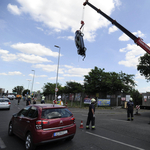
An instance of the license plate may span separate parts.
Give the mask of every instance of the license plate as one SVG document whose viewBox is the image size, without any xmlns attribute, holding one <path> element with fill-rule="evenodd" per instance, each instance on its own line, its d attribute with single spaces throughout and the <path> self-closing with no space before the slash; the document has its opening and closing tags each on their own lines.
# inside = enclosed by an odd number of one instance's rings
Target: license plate
<svg viewBox="0 0 150 150">
<path fill-rule="evenodd" d="M 65 131 L 56 132 L 55 131 L 54 136 L 60 136 L 68 133 L 68 131 L 66 129 Z"/>
</svg>

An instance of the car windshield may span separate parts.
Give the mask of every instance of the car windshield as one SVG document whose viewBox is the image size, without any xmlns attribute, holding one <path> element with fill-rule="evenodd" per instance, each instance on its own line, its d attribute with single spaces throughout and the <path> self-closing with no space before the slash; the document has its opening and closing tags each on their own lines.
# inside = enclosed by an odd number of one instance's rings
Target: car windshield
<svg viewBox="0 0 150 150">
<path fill-rule="evenodd" d="M 60 118 L 64 118 L 72 116 L 72 114 L 68 109 L 64 108 L 60 108 L 56 109 L 57 108 L 53 109 L 44 109 L 42 110 L 42 114 L 41 118 L 48 119 Z"/>
</svg>

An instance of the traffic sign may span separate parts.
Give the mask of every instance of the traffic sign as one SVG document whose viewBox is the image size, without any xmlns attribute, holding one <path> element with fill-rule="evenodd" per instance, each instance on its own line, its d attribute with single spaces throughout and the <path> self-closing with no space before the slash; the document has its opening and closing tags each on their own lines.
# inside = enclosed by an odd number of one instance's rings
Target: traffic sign
<svg viewBox="0 0 150 150">
<path fill-rule="evenodd" d="M 55 92 L 58 92 L 58 88 L 55 88 Z"/>
</svg>

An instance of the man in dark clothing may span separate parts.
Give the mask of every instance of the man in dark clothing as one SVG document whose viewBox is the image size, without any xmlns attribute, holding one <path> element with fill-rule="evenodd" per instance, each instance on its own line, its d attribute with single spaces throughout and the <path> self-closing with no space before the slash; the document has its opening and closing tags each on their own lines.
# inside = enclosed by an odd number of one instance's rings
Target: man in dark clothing
<svg viewBox="0 0 150 150">
<path fill-rule="evenodd" d="M 129 101 L 127 104 L 127 120 L 130 121 L 130 115 L 131 117 L 132 122 L 134 118 L 133 119 L 133 114 L 134 106 L 133 99 L 131 97 Z"/>
<path fill-rule="evenodd" d="M 86 128 L 86 129 L 90 129 L 89 128 L 90 123 L 91 121 L 92 129 L 95 129 L 95 105 L 94 104 L 96 100 L 93 98 L 91 100 L 91 104 L 89 106 L 89 110 L 87 119 Z"/>
<path fill-rule="evenodd" d="M 26 102 L 26 106 L 30 105 L 31 103 L 31 97 L 29 95 Z"/>
</svg>

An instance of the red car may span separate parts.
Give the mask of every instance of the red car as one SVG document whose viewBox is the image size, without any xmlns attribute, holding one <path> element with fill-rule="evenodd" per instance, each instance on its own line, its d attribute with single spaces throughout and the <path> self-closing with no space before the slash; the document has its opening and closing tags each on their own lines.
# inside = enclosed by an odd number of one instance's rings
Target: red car
<svg viewBox="0 0 150 150">
<path fill-rule="evenodd" d="M 25 146 L 26 150 L 30 150 L 35 149 L 36 145 L 43 143 L 50 142 L 63 139 L 72 140 L 76 132 L 76 128 L 75 119 L 73 115 L 70 111 L 69 109 L 64 106 L 53 104 L 33 104 L 35 105 L 31 105 L 27 106 L 23 109 L 17 113 L 13 115 L 10 121 L 8 130 L 8 134 L 11 135 L 15 134 L 16 135 L 24 140 L 25 140 Z"/>
</svg>

